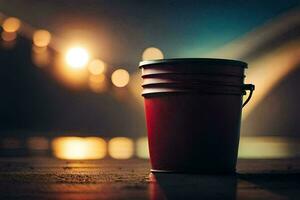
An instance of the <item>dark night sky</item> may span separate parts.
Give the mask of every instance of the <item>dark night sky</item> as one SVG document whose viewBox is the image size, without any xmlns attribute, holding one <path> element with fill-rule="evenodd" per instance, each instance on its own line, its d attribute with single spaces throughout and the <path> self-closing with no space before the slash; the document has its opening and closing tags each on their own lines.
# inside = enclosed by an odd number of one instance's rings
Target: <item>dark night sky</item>
<svg viewBox="0 0 300 200">
<path fill-rule="evenodd" d="M 16 16 L 37 27 L 47 28 L 67 41 L 72 41 L 79 37 L 83 43 L 90 47 L 97 56 L 110 63 L 127 67 L 132 71 L 136 69 L 136 66 L 141 57 L 143 49 L 149 46 L 155 46 L 161 48 L 167 58 L 174 57 L 198 57 L 204 55 L 209 52 L 258 27 L 275 17 L 300 4 L 298 0 L 291 0 L 263 1 L 259 0 L 249 1 L 240 0 L 230 1 L 213 1 L 209 0 L 187 1 L 115 1 L 93 0 L 76 1 L 64 0 L 45 0 L 47 1 L 29 0 L 24 1 L 16 0 L 2 0 L 0 3 L 1 10 L 7 14 Z"/>
</svg>

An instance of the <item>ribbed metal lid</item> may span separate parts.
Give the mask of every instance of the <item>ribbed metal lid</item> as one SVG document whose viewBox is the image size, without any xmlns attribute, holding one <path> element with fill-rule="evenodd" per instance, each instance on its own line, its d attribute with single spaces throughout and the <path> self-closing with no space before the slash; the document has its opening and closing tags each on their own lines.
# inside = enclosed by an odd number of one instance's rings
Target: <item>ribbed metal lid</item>
<svg viewBox="0 0 300 200">
<path fill-rule="evenodd" d="M 235 60 L 226 59 L 214 58 L 174 58 L 172 59 L 165 59 L 151 60 L 141 61 L 139 64 L 139 68 L 149 65 L 169 64 L 176 63 L 197 63 L 205 65 L 209 64 L 210 65 L 218 65 L 222 66 L 227 65 L 240 67 L 247 68 L 247 63 L 241 61 Z"/>
</svg>

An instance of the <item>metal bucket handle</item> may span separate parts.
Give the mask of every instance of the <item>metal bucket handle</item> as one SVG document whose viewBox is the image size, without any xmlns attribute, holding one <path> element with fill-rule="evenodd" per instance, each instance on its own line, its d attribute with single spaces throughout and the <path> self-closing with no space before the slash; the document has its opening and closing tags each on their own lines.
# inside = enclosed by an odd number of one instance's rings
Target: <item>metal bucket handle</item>
<svg viewBox="0 0 300 200">
<path fill-rule="evenodd" d="M 245 91 L 249 90 L 250 92 L 247 98 L 243 104 L 242 107 L 244 107 L 250 100 L 252 96 L 253 92 L 255 89 L 255 85 L 251 84 L 244 84 L 243 87 L 244 96 L 245 95 L 248 93 Z"/>
</svg>

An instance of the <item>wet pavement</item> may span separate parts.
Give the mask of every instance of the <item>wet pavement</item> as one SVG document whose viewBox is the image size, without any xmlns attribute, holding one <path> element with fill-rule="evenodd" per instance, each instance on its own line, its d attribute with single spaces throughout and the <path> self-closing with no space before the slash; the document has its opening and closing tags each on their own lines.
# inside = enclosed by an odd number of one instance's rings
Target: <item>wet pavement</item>
<svg viewBox="0 0 300 200">
<path fill-rule="evenodd" d="M 283 159 L 267 160 L 259 159 L 239 160 L 237 174 L 233 175 L 200 175 L 192 174 L 188 175 L 182 174 L 149 174 L 149 161 L 145 159 L 139 159 L 117 160 L 108 158 L 94 161 L 70 161 L 60 160 L 53 158 L 40 157 L 34 158 L 0 158 L 0 195 L 1 199 L 276 199 L 300 199 L 300 159 Z"/>
</svg>

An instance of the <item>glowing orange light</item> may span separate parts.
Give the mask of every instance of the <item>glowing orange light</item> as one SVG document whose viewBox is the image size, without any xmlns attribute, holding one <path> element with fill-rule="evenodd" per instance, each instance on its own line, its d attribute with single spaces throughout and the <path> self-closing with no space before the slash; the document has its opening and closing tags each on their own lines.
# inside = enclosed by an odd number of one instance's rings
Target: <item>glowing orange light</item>
<svg viewBox="0 0 300 200">
<path fill-rule="evenodd" d="M 105 70 L 105 64 L 102 60 L 98 59 L 94 59 L 96 60 L 92 60 L 88 66 L 88 69 L 90 73 L 94 75 L 98 75 L 104 72 Z"/>
<path fill-rule="evenodd" d="M 44 47 L 48 46 L 48 45 L 50 42 L 51 38 L 51 34 L 46 30 L 38 30 L 34 32 L 33 37 L 33 41 L 34 45 L 36 45 L 38 47 Z"/>
<path fill-rule="evenodd" d="M 75 48 L 70 48 L 67 52 L 66 57 L 66 61 L 69 66 L 76 69 L 84 68 L 88 62 L 90 57 L 88 51 L 85 49 L 81 47 L 73 47 Z"/>
<path fill-rule="evenodd" d="M 147 60 L 162 59 L 164 58 L 164 56 L 161 50 L 155 47 L 148 47 L 150 48 L 145 49 L 143 53 L 142 58 L 143 60 Z"/>
<path fill-rule="evenodd" d="M 103 74 L 99 74 L 101 75 L 94 75 L 90 76 L 89 80 L 91 81 L 89 82 L 98 83 L 103 83 L 105 80 L 105 75 Z"/>
<path fill-rule="evenodd" d="M 56 157 L 62 159 L 79 160 L 96 159 L 100 159 L 105 157 L 106 153 L 106 143 L 104 139 L 97 137 L 58 137 L 53 140 L 52 143 L 53 152 Z"/>
<path fill-rule="evenodd" d="M 2 39 L 7 42 L 8 42 L 12 41 L 16 39 L 17 35 L 15 32 L 9 32 L 3 31 L 1 34 Z"/>
<path fill-rule="evenodd" d="M 148 140 L 148 138 L 146 137 L 143 137 L 139 138 L 136 142 L 136 153 L 137 157 L 145 159 L 149 158 Z"/>
<path fill-rule="evenodd" d="M 129 83 L 130 77 L 129 73 L 126 70 L 122 69 L 116 69 L 118 70 L 114 71 L 111 77 L 112 83 L 117 87 L 124 87 Z"/>
<path fill-rule="evenodd" d="M 54 71 L 53 71 L 56 77 L 61 83 L 70 88 L 75 89 L 80 89 L 85 88 L 88 80 L 88 74 L 89 76 L 87 69 L 83 67 L 84 68 L 77 68 L 71 67 L 65 63 L 63 59 L 60 57 L 58 55 L 54 61 Z"/>
<path fill-rule="evenodd" d="M 132 140 L 128 138 L 124 137 L 115 137 L 110 140 L 108 144 L 108 150 L 109 154 L 112 158 L 119 159 L 128 159 L 133 156 L 134 150 L 134 145 Z"/>
<path fill-rule="evenodd" d="M 21 21 L 18 19 L 14 17 L 10 17 L 6 19 L 5 19 L 2 25 L 2 26 L 4 30 L 4 31 L 9 32 L 15 32 L 19 30 L 17 29 L 19 29 L 21 25 Z"/>
</svg>

